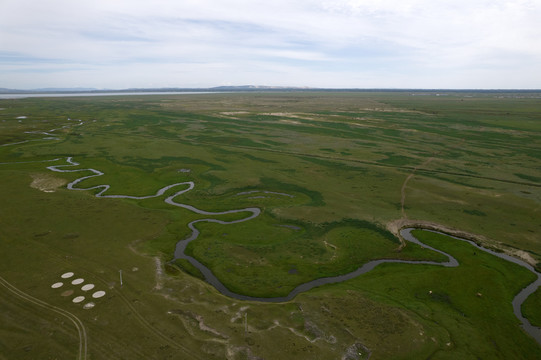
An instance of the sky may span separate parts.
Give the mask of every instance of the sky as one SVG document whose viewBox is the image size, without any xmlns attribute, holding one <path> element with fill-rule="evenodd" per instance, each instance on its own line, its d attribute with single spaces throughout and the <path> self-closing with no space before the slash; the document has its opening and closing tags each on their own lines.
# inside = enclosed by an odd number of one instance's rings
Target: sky
<svg viewBox="0 0 541 360">
<path fill-rule="evenodd" d="M 0 88 L 22 89 L 80 87 L 109 89 L 176 87 L 199 88 L 229 85 L 256 85 L 335 88 L 541 89 L 541 0 L 244 0 L 94 0 L 90 1 L 38 0 L 0 0 Z"/>
</svg>

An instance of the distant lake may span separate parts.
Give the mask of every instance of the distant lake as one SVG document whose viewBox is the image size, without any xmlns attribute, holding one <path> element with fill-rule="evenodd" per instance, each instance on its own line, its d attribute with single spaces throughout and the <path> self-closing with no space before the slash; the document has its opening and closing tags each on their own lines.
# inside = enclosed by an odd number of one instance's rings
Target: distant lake
<svg viewBox="0 0 541 360">
<path fill-rule="evenodd" d="M 0 94 L 0 99 L 17 99 L 35 97 L 76 97 L 99 96 L 123 96 L 146 95 L 176 95 L 199 94 L 206 94 L 221 93 L 219 92 L 202 91 L 200 92 L 96 92 L 64 93 L 29 93 L 25 94 L 21 93 L 13 94 Z"/>
</svg>

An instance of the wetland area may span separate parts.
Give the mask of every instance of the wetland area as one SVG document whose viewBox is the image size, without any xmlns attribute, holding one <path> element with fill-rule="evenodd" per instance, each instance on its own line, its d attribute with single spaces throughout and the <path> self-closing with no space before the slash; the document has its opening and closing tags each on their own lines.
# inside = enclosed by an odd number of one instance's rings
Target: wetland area
<svg viewBox="0 0 541 360">
<path fill-rule="evenodd" d="M 0 267 L 4 341 L 0 341 L 0 350 L 9 360 L 52 356 L 88 358 L 255 359 L 411 359 L 541 358 L 541 278 L 539 273 L 541 257 L 541 105 L 536 92 L 450 92 L 444 97 L 438 92 L 303 92 L 178 94 L 53 98 L 0 99 L 1 250 L 7 259 Z M 97 306 L 83 307 L 54 292 L 50 285 L 66 271 L 74 271 L 108 291 Z M 77 289 L 70 293 L 81 298 L 85 290 Z"/>
</svg>

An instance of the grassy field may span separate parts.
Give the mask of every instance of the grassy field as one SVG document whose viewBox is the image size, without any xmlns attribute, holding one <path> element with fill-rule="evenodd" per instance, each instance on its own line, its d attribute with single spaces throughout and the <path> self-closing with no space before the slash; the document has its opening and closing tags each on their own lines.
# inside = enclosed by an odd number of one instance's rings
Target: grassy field
<svg viewBox="0 0 541 360">
<path fill-rule="evenodd" d="M 256 219 L 232 225 L 199 222 L 200 237 L 189 245 L 187 252 L 211 269 L 228 288 L 240 294 L 268 297 L 283 296 L 296 286 L 316 278 L 348 273 L 371 259 L 425 259 L 444 261 L 441 255 L 411 244 L 400 250 L 399 241 L 386 227 L 402 218 L 439 224 L 475 235 L 481 243 L 528 259 L 533 264 L 541 262 L 541 105 L 538 94 L 524 93 L 393 93 L 302 92 L 89 97 L 0 100 L 0 247 L 4 260 L 0 265 L 0 276 L 21 291 L 76 315 L 88 329 L 88 358 L 225 359 L 299 359 L 522 358 L 541 358 L 541 347 L 521 330 L 511 308 L 511 299 L 534 276 L 523 269 L 475 250 L 470 245 L 424 232 L 417 233 L 422 240 L 457 257 L 462 266 L 451 269 L 434 266 L 386 264 L 365 275 L 343 283 L 316 288 L 283 305 L 243 302 L 225 297 L 200 279 L 200 273 L 184 260 L 169 264 L 177 241 L 189 236 L 188 222 L 207 217 L 163 203 L 165 197 L 180 189 L 171 189 L 163 197 L 141 200 L 94 198 L 95 191 L 69 191 L 64 185 L 91 172 L 57 173 L 45 167 L 63 164 L 69 155 L 80 164 L 77 169 L 94 168 L 106 174 L 83 181 L 81 187 L 111 184 L 107 194 L 148 195 L 169 184 L 193 180 L 196 187 L 175 200 L 211 212 L 258 206 L 263 212 Z M 0 351 L 7 360 L 76 356 L 78 337 L 75 327 L 56 313 L 44 311 L 4 290 L 0 294 L 2 313 Z M 51 286 L 65 271 L 72 271 L 108 291 L 92 310 L 84 310 Z M 524 305 L 524 313 L 534 324 L 541 324 L 539 290 Z M 230 221 L 244 216 L 232 214 L 212 217 Z M 123 270 L 124 286 L 119 285 L 119 270 Z"/>
</svg>

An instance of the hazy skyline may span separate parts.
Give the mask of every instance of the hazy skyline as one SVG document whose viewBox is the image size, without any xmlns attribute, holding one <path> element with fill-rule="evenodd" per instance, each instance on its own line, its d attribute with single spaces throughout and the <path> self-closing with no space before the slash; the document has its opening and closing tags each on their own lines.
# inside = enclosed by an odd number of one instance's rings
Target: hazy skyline
<svg viewBox="0 0 541 360">
<path fill-rule="evenodd" d="M 123 0 L 82 2 L 66 1 L 3 0 L 0 18 L 0 87 L 23 89 L 50 87 L 132 88 L 137 87 L 208 87 L 226 85 L 304 86 L 334 88 L 427 88 L 528 89 L 541 88 L 541 1 L 430 0 L 299 0 L 249 1 L 239 0 L 127 1 Z"/>
</svg>

